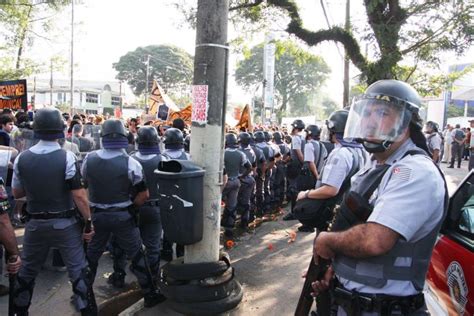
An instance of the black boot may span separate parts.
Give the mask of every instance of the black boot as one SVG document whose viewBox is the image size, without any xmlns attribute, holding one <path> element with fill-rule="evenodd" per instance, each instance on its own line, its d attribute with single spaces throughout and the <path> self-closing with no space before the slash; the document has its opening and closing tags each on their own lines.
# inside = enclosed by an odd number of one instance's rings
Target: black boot
<svg viewBox="0 0 474 316">
<path fill-rule="evenodd" d="M 125 271 L 121 270 L 116 270 L 118 271 L 114 271 L 109 277 L 107 282 L 116 288 L 123 288 L 125 284 L 125 275 L 126 275 Z"/>
<path fill-rule="evenodd" d="M 162 294 L 160 292 L 156 292 L 152 291 L 150 292 L 145 294 L 144 297 L 144 305 L 147 309 L 148 308 L 152 307 L 166 300 L 166 297 Z"/>
</svg>

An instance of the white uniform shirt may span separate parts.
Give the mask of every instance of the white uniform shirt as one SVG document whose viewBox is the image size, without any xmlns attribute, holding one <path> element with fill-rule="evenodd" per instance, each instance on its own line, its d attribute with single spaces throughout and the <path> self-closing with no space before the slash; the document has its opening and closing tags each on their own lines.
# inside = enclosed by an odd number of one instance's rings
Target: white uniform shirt
<svg viewBox="0 0 474 316">
<path fill-rule="evenodd" d="M 443 213 L 445 189 L 442 176 L 429 157 L 420 155 L 409 155 L 401 159 L 407 151 L 417 149 L 416 145 L 409 138 L 398 150 L 389 157 L 385 163 L 391 165 L 383 177 L 381 182 L 369 201 L 374 208 L 367 221 L 380 224 L 393 230 L 399 234 L 407 241 L 417 241 L 426 236 L 442 219 Z M 389 295 L 402 296 L 412 295 L 418 293 L 410 281 L 388 280 L 386 285 L 381 288 L 372 287 L 338 277 L 343 286 L 350 290 L 355 290 L 361 293 L 381 293 Z M 398 258 L 396 263 L 403 266 L 411 262 L 410 258 Z M 367 172 L 376 165 L 375 159 L 369 168 L 360 171 L 353 179 Z M 372 315 L 367 312 L 362 315 Z"/>
<path fill-rule="evenodd" d="M 321 179 L 317 181 L 316 188 L 317 188 L 323 185 L 329 185 L 338 189 L 340 189 L 344 181 L 350 172 L 352 168 L 354 159 L 353 154 L 348 148 L 341 145 L 337 143 L 334 148 L 329 155 L 323 168 Z M 357 149 L 355 150 L 359 156 L 359 166 L 362 167 L 368 159 L 367 156 L 367 152 L 363 149 Z"/>
</svg>

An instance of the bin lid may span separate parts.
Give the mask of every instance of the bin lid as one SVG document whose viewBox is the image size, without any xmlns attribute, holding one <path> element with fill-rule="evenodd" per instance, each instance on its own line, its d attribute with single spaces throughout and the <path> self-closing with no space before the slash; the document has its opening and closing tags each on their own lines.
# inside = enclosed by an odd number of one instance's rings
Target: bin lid
<svg viewBox="0 0 474 316">
<path fill-rule="evenodd" d="M 205 170 L 193 162 L 188 160 L 168 160 L 166 161 L 161 161 L 158 166 L 158 170 L 157 168 L 153 173 L 157 174 L 158 178 L 171 178 L 175 179 L 180 178 L 186 178 L 203 177 L 205 173 Z"/>
</svg>

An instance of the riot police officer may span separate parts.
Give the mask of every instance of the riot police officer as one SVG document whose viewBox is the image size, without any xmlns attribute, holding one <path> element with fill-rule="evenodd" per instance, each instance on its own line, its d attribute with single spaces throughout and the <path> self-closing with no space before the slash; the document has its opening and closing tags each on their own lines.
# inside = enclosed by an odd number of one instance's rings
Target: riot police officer
<svg viewBox="0 0 474 316">
<path fill-rule="evenodd" d="M 283 134 L 278 131 L 273 133 L 273 137 L 275 145 L 279 147 L 280 159 L 276 162 L 275 175 L 273 186 L 273 190 L 275 198 L 276 209 L 279 211 L 282 211 L 283 201 L 284 203 L 286 180 L 286 169 L 285 165 L 290 157 L 289 154 L 290 151 L 288 146 L 283 140 Z"/>
<path fill-rule="evenodd" d="M 287 191 L 287 195 L 289 198 L 291 205 L 291 210 L 288 214 L 283 217 L 284 220 L 292 220 L 296 219 L 292 212 L 294 208 L 298 191 L 297 188 L 297 177 L 300 173 L 304 160 L 304 151 L 305 141 L 303 137 L 302 132 L 305 127 L 304 121 L 297 119 L 291 124 L 292 128 L 291 135 L 291 145 L 290 156 L 291 158 L 287 165 L 287 180 L 288 184 Z"/>
<path fill-rule="evenodd" d="M 238 137 L 239 149 L 241 152 L 245 154 L 247 159 L 251 165 L 252 171 L 248 175 L 244 176 L 243 175 L 245 170 L 242 167 L 240 172 L 242 176 L 240 176 L 240 187 L 237 200 L 237 210 L 240 211 L 241 217 L 241 227 L 246 229 L 250 221 L 250 217 L 251 203 L 252 193 L 255 187 L 255 180 L 254 176 L 256 172 L 257 162 L 257 157 L 254 151 L 250 145 L 251 137 L 249 133 L 245 132 L 241 132 Z"/>
<path fill-rule="evenodd" d="M 258 148 L 262 151 L 266 161 L 265 166 L 265 172 L 262 176 L 257 178 L 257 210 L 261 216 L 267 217 L 271 211 L 271 204 L 270 181 L 271 174 L 275 163 L 274 151 L 267 143 L 265 139 L 265 135 L 263 131 L 257 131 L 254 135 L 256 145 L 254 146 Z M 262 187 L 263 195 L 259 197 L 260 191 Z"/>
<path fill-rule="evenodd" d="M 351 107 L 345 137 L 356 139 L 373 155 L 370 166 L 356 175 L 352 180 L 351 190 L 346 196 L 331 231 L 319 234 L 314 243 L 314 255 L 326 258 L 334 258 L 333 268 L 328 270 L 324 282 L 314 282 L 313 287 L 316 293 L 323 291 L 329 282 L 333 282 L 331 293 L 338 308 L 338 315 L 428 315 L 422 292 L 432 250 L 445 213 L 447 191 L 442 174 L 428 156 L 426 142 L 418 112 L 421 101 L 417 92 L 406 83 L 394 80 L 380 80 L 369 86 L 364 95 Z M 337 278 L 332 280 L 333 270 Z"/>
<path fill-rule="evenodd" d="M 161 159 L 159 144 L 159 140 L 157 130 L 151 126 L 144 126 L 139 129 L 137 135 L 138 152 L 131 156 L 135 159 L 142 165 L 146 182 L 149 192 L 149 198 L 139 209 L 139 227 L 144 246 L 146 247 L 146 254 L 151 271 L 153 276 L 157 276 L 159 268 L 160 258 L 160 249 L 162 229 L 161 223 L 160 210 L 158 202 L 159 197 L 158 186 L 158 181 L 155 172 Z"/>
<path fill-rule="evenodd" d="M 184 138 L 183 134 L 180 129 L 174 128 L 168 128 L 165 132 L 163 136 L 163 142 L 165 146 L 165 149 L 162 154 L 166 159 L 189 160 L 189 154 L 186 153 L 184 149 Z"/>
<path fill-rule="evenodd" d="M 28 217 L 23 244 L 23 265 L 18 274 L 15 292 L 13 299 L 13 309 L 16 315 L 27 315 L 31 300 L 35 279 L 47 256 L 50 247 L 55 247 L 59 249 L 68 271 L 74 294 L 73 299 L 76 307 L 84 315 L 97 315 L 97 308 L 92 288 L 93 276 L 88 266 L 83 246 L 83 240 L 90 241 L 95 232 L 83 233 L 81 221 L 91 217 L 87 196 L 82 178 L 77 166 L 76 159 L 73 153 L 61 149 L 57 139 L 65 138 L 64 131 L 65 124 L 60 112 L 55 109 L 45 108 L 37 111 L 33 124 L 34 136 L 40 140 L 37 144 L 19 155 L 14 163 L 13 192 L 16 199 L 26 196 Z M 75 206 L 79 211 L 82 217 L 79 217 Z"/>
<path fill-rule="evenodd" d="M 433 161 L 438 164 L 440 163 L 442 155 L 442 151 L 444 147 L 442 143 L 443 142 L 442 138 L 439 133 L 439 128 L 438 124 L 432 121 L 428 121 L 425 125 L 425 130 L 427 135 L 426 140 L 427 138 L 427 144 L 429 152 L 432 156 Z"/>
<path fill-rule="evenodd" d="M 236 218 L 236 210 L 238 193 L 241 185 L 240 178 L 246 178 L 250 173 L 251 169 L 251 165 L 247 158 L 247 156 L 238 149 L 238 144 L 237 135 L 230 133 L 225 136 L 224 166 L 224 170 L 227 179 L 222 194 L 222 200 L 225 201 L 225 206 L 222 218 L 222 225 L 225 229 L 224 236 L 230 239 L 233 237 L 232 229 L 233 230 Z M 243 173 L 239 172 L 244 168 Z"/>
<path fill-rule="evenodd" d="M 263 189 L 264 177 L 266 170 L 267 161 L 264 154 L 262 150 L 256 146 L 254 136 L 252 133 L 249 133 L 250 138 L 248 141 L 249 145 L 254 152 L 256 157 L 256 169 L 254 174 L 255 184 L 254 189 L 252 193 L 251 200 L 251 206 L 249 218 L 249 223 L 253 223 L 255 226 L 261 223 L 262 212 L 263 194 Z M 244 137 L 244 145 L 247 141 Z"/>
<path fill-rule="evenodd" d="M 168 128 L 164 133 L 163 138 L 163 142 L 165 148 L 161 155 L 162 160 L 189 160 L 190 155 L 186 153 L 184 149 L 184 138 L 183 134 L 180 129 L 174 128 Z M 162 258 L 167 261 L 171 261 L 173 257 L 173 251 L 172 247 L 173 243 L 168 240 L 165 233 L 163 239 L 161 254 Z M 184 245 L 176 244 L 176 257 L 180 257 L 184 256 Z"/>
<path fill-rule="evenodd" d="M 325 161 L 328 155 L 325 147 L 320 141 L 319 143 L 320 138 L 321 130 L 317 125 L 308 125 L 306 128 L 306 144 L 304 150 L 304 161 L 308 164 L 309 168 L 315 179 L 318 179 Z"/>
<path fill-rule="evenodd" d="M 122 122 L 113 118 L 104 122 L 101 132 L 102 149 L 90 153 L 85 157 L 82 168 L 82 173 L 88 184 L 90 204 L 93 209 L 93 221 L 96 228 L 96 233 L 87 250 L 87 256 L 89 263 L 95 274 L 99 260 L 106 247 L 109 237 L 113 234 L 119 247 L 125 251 L 128 258 L 131 258 L 131 270 L 136 276 L 143 293 L 146 307 L 151 307 L 164 300 L 164 296 L 156 289 L 143 248 L 139 230 L 136 224 L 136 211 L 149 199 L 149 192 L 144 180 L 143 169 L 139 162 L 128 156 L 125 150 L 128 146 L 127 132 Z"/>
<path fill-rule="evenodd" d="M 316 183 L 315 189 L 299 192 L 297 198 L 299 200 L 304 198 L 315 200 L 312 208 L 301 212 L 293 212 L 303 225 L 298 230 L 312 233 L 314 227 L 323 230 L 332 213 L 332 209 L 341 201 L 343 195 L 350 186 L 350 178 L 363 167 L 368 160 L 368 155 L 361 144 L 351 141 L 344 140 L 343 136 L 349 112 L 346 110 L 338 110 L 331 114 L 326 123 L 328 129 L 331 142 L 335 144 L 335 147 L 328 156 L 321 174 Z"/>
</svg>

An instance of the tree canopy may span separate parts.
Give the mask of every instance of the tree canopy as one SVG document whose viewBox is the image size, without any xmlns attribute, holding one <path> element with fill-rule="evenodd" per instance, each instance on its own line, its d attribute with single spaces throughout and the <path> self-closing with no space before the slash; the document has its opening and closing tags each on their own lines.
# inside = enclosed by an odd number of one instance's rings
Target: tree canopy
<svg viewBox="0 0 474 316">
<path fill-rule="evenodd" d="M 27 76 L 38 70 L 39 65 L 31 60 L 23 58 L 26 51 L 33 46 L 35 40 L 39 39 L 52 40 L 47 37 L 54 26 L 54 16 L 66 7 L 72 1 L 68 0 L 44 1 L 18 0 L 12 1 L 5 1 L 0 4 L 0 39 L 0 51 L 2 52 L 0 60 L 0 78 L 5 79 L 15 79 Z"/>
<path fill-rule="evenodd" d="M 146 62 L 149 55 L 149 92 L 152 85 L 153 79 L 156 79 L 165 90 L 172 89 L 177 89 L 192 83 L 193 69 L 193 57 L 188 53 L 182 49 L 174 46 L 164 45 L 151 45 L 144 47 L 139 47 L 133 51 L 129 52 L 121 57 L 118 62 L 113 64 L 113 68 L 118 72 L 116 78 L 123 81 L 127 82 L 133 90 L 134 94 L 139 95 L 145 90 L 146 82 Z"/>
<path fill-rule="evenodd" d="M 243 29 L 257 25 L 269 25 L 278 17 L 285 16 L 289 21 L 285 31 L 295 36 L 309 45 L 314 46 L 326 41 L 336 42 L 342 44 L 354 66 L 361 71 L 360 81 L 369 84 L 380 79 L 396 79 L 408 81 L 413 73 L 425 67 L 437 66 L 440 61 L 440 53 L 450 51 L 460 54 L 464 53 L 470 46 L 474 40 L 474 2 L 470 1 L 408 0 L 362 0 L 366 16 L 361 25 L 347 30 L 340 26 L 333 26 L 327 29 L 309 30 L 304 26 L 296 0 L 230 0 L 230 18 L 236 23 L 240 23 L 239 29 Z M 175 0 L 175 3 L 188 21 L 192 22 L 194 16 L 192 7 L 187 7 Z M 402 62 L 409 65 L 410 71 L 399 71 Z M 369 56 L 365 56 L 361 49 L 365 44 L 370 52 Z"/>
<path fill-rule="evenodd" d="M 299 108 L 303 108 L 308 105 L 308 97 L 319 89 L 326 79 L 330 71 L 328 66 L 323 59 L 306 51 L 299 47 L 291 41 L 275 41 L 276 48 L 275 59 L 275 89 L 276 99 L 280 102 L 279 112 L 281 113 L 287 110 L 289 104 L 294 111 L 294 107 Z M 235 74 L 237 83 L 247 90 L 249 90 L 263 81 L 263 52 L 264 44 L 260 44 L 249 50 L 244 51 L 244 59 L 238 62 Z"/>
</svg>

